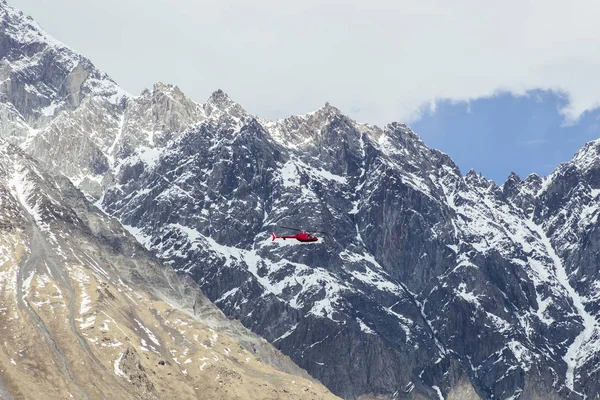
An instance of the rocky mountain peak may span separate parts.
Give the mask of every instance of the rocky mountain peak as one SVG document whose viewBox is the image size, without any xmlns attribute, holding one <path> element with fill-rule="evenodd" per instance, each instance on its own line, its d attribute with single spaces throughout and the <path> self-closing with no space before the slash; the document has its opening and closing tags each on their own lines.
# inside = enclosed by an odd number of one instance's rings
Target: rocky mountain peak
<svg viewBox="0 0 600 400">
<path fill-rule="evenodd" d="M 465 177 L 468 183 L 469 182 L 474 182 L 478 183 L 480 181 L 481 177 L 481 175 L 476 172 L 472 167 L 467 173 Z"/>
<path fill-rule="evenodd" d="M 393 122 L 386 125 L 385 129 L 385 133 L 398 145 L 405 148 L 409 148 L 416 153 L 439 153 L 438 151 L 431 149 L 423 142 L 422 138 L 407 125 L 399 122 Z"/>
<path fill-rule="evenodd" d="M 493 181 L 486 178 L 483 174 L 475 172 L 475 170 L 471 169 L 464 178 L 466 183 L 474 190 L 479 193 L 484 194 L 495 196 L 502 196 L 502 188 Z"/>
<path fill-rule="evenodd" d="M 541 178 L 538 174 L 534 173 L 528 175 L 523 182 L 525 186 L 538 190 L 540 189 L 542 184 L 543 184 L 543 178 Z"/>
<path fill-rule="evenodd" d="M 250 117 L 250 116 L 244 108 L 236 102 L 231 99 L 223 90 L 219 89 L 213 92 L 207 101 L 203 106 L 204 112 L 207 117 L 212 119 L 221 120 L 230 124 L 240 125 L 241 124 Z"/>
<path fill-rule="evenodd" d="M 168 93 L 182 93 L 179 87 L 175 85 L 167 83 L 162 82 L 158 81 L 160 82 L 156 82 L 153 86 L 152 92 L 155 93 L 165 92 Z"/>
<path fill-rule="evenodd" d="M 511 198 L 519 192 L 522 182 L 520 177 L 515 173 L 511 172 L 502 186 L 502 190 L 504 198 Z"/>
<path fill-rule="evenodd" d="M 329 117 L 337 115 L 343 115 L 342 111 L 338 108 L 334 106 L 330 103 L 326 102 L 323 106 L 317 109 L 316 113 L 320 113 L 329 116 Z"/>
<path fill-rule="evenodd" d="M 583 175 L 592 177 L 595 185 L 596 184 L 600 185 L 600 139 L 586 143 L 575 155 L 568 165 L 577 168 Z"/>
<path fill-rule="evenodd" d="M 59 42 L 46 33 L 41 28 L 31 17 L 26 15 L 21 11 L 10 6 L 6 1 L 0 2 L 0 19 L 3 32 L 5 36 L 22 44 L 41 43 L 59 45 L 66 48 L 65 45 Z"/>
<path fill-rule="evenodd" d="M 308 113 L 300 115 L 293 115 L 280 120 L 274 121 L 260 120 L 263 125 L 268 129 L 273 138 L 286 146 L 299 147 L 305 148 L 317 146 L 325 140 L 331 139 L 336 140 L 335 136 L 345 136 L 350 132 L 354 136 L 353 140 L 358 140 L 360 129 L 357 128 L 358 124 L 343 114 L 341 110 L 327 102 L 324 105 Z"/>
<path fill-rule="evenodd" d="M 521 179 L 519 175 L 514 172 L 511 172 L 508 177 L 507 176 L 506 182 L 515 182 L 517 183 L 521 182 Z"/>
<path fill-rule="evenodd" d="M 216 107 L 223 108 L 223 109 L 231 105 L 233 102 L 227 94 L 221 89 L 218 89 L 212 93 L 207 102 L 208 103 Z"/>
<path fill-rule="evenodd" d="M 514 172 L 509 175 L 509 176 L 501 188 L 502 190 L 502 199 L 511 203 L 523 211 L 528 215 L 533 211 L 537 200 L 537 196 L 543 184 L 543 179 L 534 173 L 529 175 L 523 180 Z"/>
<path fill-rule="evenodd" d="M 4 2 L 0 9 L 0 75 L 3 82 L 0 86 L 0 96 L 13 106 L 16 112 L 9 111 L 8 119 L 20 119 L 26 124 L 35 129 L 43 128 L 57 115 L 57 111 L 76 109 L 85 97 L 101 98 L 115 105 L 119 104 L 126 92 L 104 73 L 96 68 L 88 59 L 76 53 L 68 47 L 48 34 L 31 18 Z M 6 137 L 6 132 L 0 132 L 0 136 Z"/>
<path fill-rule="evenodd" d="M 341 117 L 345 116 L 342 111 L 338 108 L 332 105 L 328 101 L 324 105 L 309 113 L 305 115 L 305 119 L 306 119 L 312 123 L 329 123 L 337 117 Z"/>
<path fill-rule="evenodd" d="M 152 87 L 152 90 L 144 89 L 139 97 L 135 101 L 134 109 L 139 107 L 152 109 L 152 116 L 156 122 L 170 112 L 174 112 L 177 114 L 188 113 L 197 114 L 192 116 L 198 120 L 203 119 L 199 114 L 201 106 L 185 95 L 178 86 L 172 84 L 160 82 L 156 82 Z"/>
</svg>

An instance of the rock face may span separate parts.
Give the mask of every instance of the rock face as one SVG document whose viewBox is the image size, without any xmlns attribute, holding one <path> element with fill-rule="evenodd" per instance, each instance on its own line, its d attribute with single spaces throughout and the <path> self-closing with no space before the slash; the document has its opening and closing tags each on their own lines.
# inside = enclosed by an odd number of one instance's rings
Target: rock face
<svg viewBox="0 0 600 400">
<path fill-rule="evenodd" d="M 572 315 L 578 313 L 569 284 L 558 279 L 564 271 L 542 228 L 508 198 L 522 199 L 523 208 L 535 201 L 526 196 L 530 187 L 518 180 L 510 193 L 472 172 L 463 178 L 449 157 L 428 148 L 408 127 L 394 123 L 383 129 L 356 124 L 329 105 L 309 115 L 271 123 L 248 116 L 242 121 L 205 121 L 162 148 L 151 164 L 136 156 L 125 161 L 116 174 L 117 185 L 107 190 L 101 202 L 107 212 L 120 218 L 145 246 L 200 283 L 205 293 L 223 310 L 270 341 L 342 397 L 355 398 L 363 394 L 427 398 L 470 390 L 483 398 L 509 397 L 530 389 L 530 376 L 535 376 L 537 387 L 568 392 L 567 388 L 553 387 L 557 376 L 569 376 L 562 357 L 567 350 L 564 341 L 576 337 L 582 325 Z M 307 227 L 330 233 L 317 243 L 303 244 L 270 241 L 269 232 L 275 225 Z M 465 387 L 464 375 L 471 378 L 472 388 Z"/>
<path fill-rule="evenodd" d="M 428 147 L 409 127 L 395 122 L 382 128 L 358 123 L 328 103 L 312 113 L 270 122 L 249 114 L 219 89 L 202 105 L 189 100 L 177 87 L 160 83 L 136 97 L 126 94 L 87 61 L 51 39 L 31 21 L 1 2 L 4 33 L 0 70 L 4 75 L 1 136 L 75 184 L 103 211 L 119 220 L 147 250 L 178 271 L 179 278 L 197 281 L 205 295 L 226 314 L 269 341 L 336 394 L 347 399 L 476 399 L 559 399 L 596 398 L 600 393 L 597 364 L 600 359 L 600 277 L 598 272 L 600 179 L 599 142 L 590 142 L 571 160 L 545 179 L 532 174 L 524 180 L 512 173 L 501 187 L 472 171 L 463 176 L 449 156 Z M 141 352 L 123 345 L 117 365 L 141 396 L 160 390 L 162 382 L 151 378 Z M 286 226 L 327 233 L 317 243 L 271 240 L 271 231 L 284 235 Z M 263 342 L 261 358 L 290 373 L 294 368 Z M 198 292 L 177 294 L 185 310 L 199 310 Z M 222 328 L 247 346 L 251 336 Z M 93 229 L 101 214 L 91 220 L 80 217 Z M 107 236 L 108 245 L 120 246 L 115 236 Z M 50 116 L 39 111 L 57 103 Z M 217 372 L 235 383 L 236 374 Z M 138 266 L 124 270 L 136 278 Z M 32 93 L 24 89 L 28 84 L 38 90 Z M 145 279 L 161 272 L 154 268 Z"/>
<path fill-rule="evenodd" d="M 0 351 L 0 395 L 6 399 L 107 398 L 123 399 L 194 398 L 238 398 L 244 393 L 253 398 L 335 398 L 327 390 L 265 341 L 224 316 L 200 291 L 195 283 L 163 266 L 115 221 L 90 204 L 67 178 L 45 174 L 35 162 L 4 141 L 0 141 L 0 314 L 4 345 Z"/>
</svg>

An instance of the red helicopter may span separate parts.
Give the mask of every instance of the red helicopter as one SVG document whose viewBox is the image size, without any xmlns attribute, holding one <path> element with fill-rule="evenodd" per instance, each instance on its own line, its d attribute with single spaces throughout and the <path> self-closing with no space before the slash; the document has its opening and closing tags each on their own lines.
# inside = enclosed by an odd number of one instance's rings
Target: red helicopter
<svg viewBox="0 0 600 400">
<path fill-rule="evenodd" d="M 281 228 L 293 230 L 298 231 L 298 233 L 294 235 L 280 236 L 276 236 L 275 233 L 272 233 L 272 241 L 278 238 L 280 238 L 284 240 L 289 239 L 295 239 L 301 242 L 315 242 L 320 239 L 312 234 L 315 233 L 320 233 L 327 234 L 324 232 L 320 232 L 316 231 L 312 233 L 307 232 L 299 229 L 286 227 L 279 227 Z"/>
</svg>

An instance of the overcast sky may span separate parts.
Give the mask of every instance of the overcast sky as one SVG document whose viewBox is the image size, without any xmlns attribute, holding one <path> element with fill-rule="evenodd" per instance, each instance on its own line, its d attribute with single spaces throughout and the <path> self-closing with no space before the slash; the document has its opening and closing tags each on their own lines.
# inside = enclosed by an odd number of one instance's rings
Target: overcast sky
<svg viewBox="0 0 600 400">
<path fill-rule="evenodd" d="M 250 111 L 269 118 L 310 111 L 328 101 L 362 121 L 382 124 L 397 120 L 409 122 L 417 116 L 421 107 L 441 98 L 462 100 L 489 96 L 500 89 L 518 93 L 535 88 L 563 90 L 571 95 L 571 101 L 564 111 L 569 118 L 577 118 L 584 110 L 597 106 L 600 93 L 600 79 L 593 79 L 600 67 L 600 3 L 595 1 L 517 0 L 500 1 L 462 0 L 305 0 L 301 1 L 259 0 L 200 1 L 194 0 L 9 0 L 10 4 L 33 16 L 50 34 L 88 57 L 133 95 L 159 80 L 176 84 L 196 101 L 202 102 L 219 87 Z"/>
<path fill-rule="evenodd" d="M 562 92 L 557 129 L 563 122 L 576 123 L 583 112 L 598 107 L 600 96 L 600 22 L 600 2 L 573 0 L 487 0 L 308 0 L 300 1 L 266 0 L 225 0 L 212 2 L 193 0 L 8 0 L 10 4 L 33 16 L 47 32 L 89 58 L 130 93 L 135 94 L 159 81 L 176 84 L 195 101 L 204 102 L 213 91 L 220 87 L 250 112 L 266 118 L 276 118 L 312 111 L 328 101 L 359 121 L 382 125 L 394 121 L 409 123 L 422 121 L 436 102 L 446 105 L 465 100 L 483 101 L 503 91 L 519 96 L 533 89 Z"/>
</svg>

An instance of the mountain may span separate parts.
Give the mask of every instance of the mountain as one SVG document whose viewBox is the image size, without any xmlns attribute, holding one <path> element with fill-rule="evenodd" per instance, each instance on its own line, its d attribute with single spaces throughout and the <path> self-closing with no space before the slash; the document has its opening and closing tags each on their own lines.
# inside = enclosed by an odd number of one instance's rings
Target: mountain
<svg viewBox="0 0 600 400">
<path fill-rule="evenodd" d="M 65 176 L 52 176 L 42 171 L 37 163 L 12 145 L 2 142 L 0 149 L 0 199 L 2 206 L 0 217 L 1 313 L 4 345 L 0 354 L 0 393 L 3 398 L 106 398 L 109 392 L 112 398 L 161 398 L 168 393 L 179 398 L 199 398 L 209 392 L 220 398 L 238 398 L 243 393 L 256 398 L 333 398 L 326 390 L 270 345 L 223 315 L 201 292 L 193 281 L 163 266 L 114 220 L 99 212 Z"/>
<path fill-rule="evenodd" d="M 177 269 L 193 277 L 220 308 L 273 343 L 333 391 L 347 399 L 366 394 L 413 392 L 434 398 L 437 390 L 451 398 L 454 388 L 473 381 L 472 396 L 505 398 L 525 392 L 545 398 L 564 388 L 552 387 L 556 375 L 570 376 L 560 354 L 568 350 L 564 340 L 577 335 L 581 325 L 571 315 L 584 314 L 573 301 L 573 288 L 562 278 L 565 273 L 541 227 L 508 200 L 503 190 L 472 172 L 463 177 L 448 156 L 428 148 L 408 127 L 394 123 L 383 129 L 358 124 L 328 105 L 311 114 L 269 124 L 248 116 L 243 123 L 203 122 L 160 150 L 152 164 L 137 156 L 123 162 L 116 176 L 118 185 L 107 190 L 101 202 L 106 212 L 119 218 L 146 246 Z M 276 225 L 306 227 L 331 233 L 318 244 L 301 245 L 271 242 L 268 229 Z M 528 194 L 524 184 L 514 198 Z M 555 327 L 551 320 L 565 321 Z"/>
<path fill-rule="evenodd" d="M 197 283 L 204 294 L 228 316 L 262 336 L 337 395 L 347 399 L 563 399 L 596 398 L 600 393 L 599 273 L 597 268 L 599 179 L 599 142 L 590 142 L 570 162 L 559 166 L 549 177 L 532 175 L 523 179 L 512 173 L 501 187 L 472 170 L 464 176 L 449 156 L 429 147 L 407 126 L 396 122 L 380 127 L 356 122 L 328 103 L 311 113 L 271 122 L 250 114 L 219 89 L 202 105 L 187 98 L 178 87 L 161 83 L 135 97 L 126 93 L 90 62 L 50 38 L 34 22 L 3 3 L 2 26 L 3 122 L 0 135 L 49 169 L 65 176 L 104 213 L 117 219 L 146 250 L 184 278 Z M 281 232 L 281 225 L 328 233 L 317 242 L 271 241 L 270 232 Z M 181 295 L 189 305 L 193 296 Z M 46 107 L 56 104 L 50 116 Z M 160 273 L 154 268 L 148 278 Z"/>
</svg>

